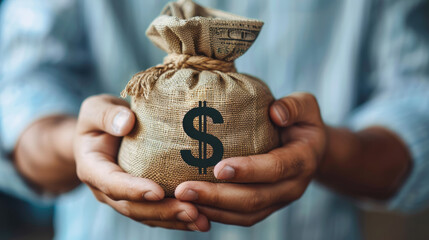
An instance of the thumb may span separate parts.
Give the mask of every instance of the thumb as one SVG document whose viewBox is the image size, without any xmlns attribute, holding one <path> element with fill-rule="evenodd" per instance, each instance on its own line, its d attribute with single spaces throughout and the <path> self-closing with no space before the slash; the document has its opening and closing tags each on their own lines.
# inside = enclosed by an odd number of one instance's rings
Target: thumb
<svg viewBox="0 0 429 240">
<path fill-rule="evenodd" d="M 319 126 L 323 125 L 318 104 L 316 98 L 312 94 L 306 93 L 293 93 L 293 94 L 275 101 L 270 108 L 270 116 L 274 123 L 281 127 L 291 126 L 290 125 L 298 123 L 304 123 Z"/>
<path fill-rule="evenodd" d="M 108 133 L 115 136 L 123 136 L 129 133 L 132 129 L 134 127 L 135 119 L 134 113 L 130 110 L 126 101 L 107 95 L 98 95 L 86 99 L 82 104 L 78 120 L 78 132 L 83 134 L 96 131 Z"/>
</svg>

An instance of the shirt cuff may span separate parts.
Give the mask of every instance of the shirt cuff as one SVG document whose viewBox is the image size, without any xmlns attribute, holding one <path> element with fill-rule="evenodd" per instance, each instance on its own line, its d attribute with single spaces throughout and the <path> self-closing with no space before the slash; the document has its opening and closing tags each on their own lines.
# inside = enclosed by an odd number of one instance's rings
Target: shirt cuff
<svg viewBox="0 0 429 240">
<path fill-rule="evenodd" d="M 429 168 L 429 111 L 425 105 L 424 99 L 416 96 L 406 99 L 372 101 L 356 111 L 349 122 L 349 126 L 354 130 L 361 130 L 370 126 L 381 126 L 390 130 L 398 135 L 406 145 L 412 157 L 412 168 L 407 178 L 395 196 L 386 202 L 376 204 L 377 208 L 381 206 L 386 209 L 406 212 L 410 212 L 421 209 L 427 206 L 429 202 Z"/>
</svg>

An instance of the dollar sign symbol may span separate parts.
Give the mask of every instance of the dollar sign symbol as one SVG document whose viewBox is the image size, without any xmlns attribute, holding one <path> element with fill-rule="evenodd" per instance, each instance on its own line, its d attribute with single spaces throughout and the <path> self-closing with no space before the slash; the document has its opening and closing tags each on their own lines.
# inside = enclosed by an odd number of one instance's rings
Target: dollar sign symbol
<svg viewBox="0 0 429 240">
<path fill-rule="evenodd" d="M 212 117 L 213 123 L 218 124 L 223 123 L 223 118 L 221 114 L 216 109 L 206 106 L 206 102 L 199 101 L 199 107 L 194 108 L 186 113 L 183 119 L 183 128 L 186 134 L 192 138 L 199 141 L 199 157 L 197 158 L 192 155 L 191 150 L 182 150 L 180 151 L 182 159 L 189 165 L 199 168 L 199 174 L 207 174 L 207 167 L 213 166 L 217 164 L 222 158 L 224 150 L 222 143 L 218 138 L 212 135 L 207 133 L 207 116 Z M 207 144 L 211 145 L 213 149 L 213 153 L 211 157 L 207 159 Z M 199 130 L 195 129 L 193 122 L 195 117 L 199 117 Z"/>
</svg>

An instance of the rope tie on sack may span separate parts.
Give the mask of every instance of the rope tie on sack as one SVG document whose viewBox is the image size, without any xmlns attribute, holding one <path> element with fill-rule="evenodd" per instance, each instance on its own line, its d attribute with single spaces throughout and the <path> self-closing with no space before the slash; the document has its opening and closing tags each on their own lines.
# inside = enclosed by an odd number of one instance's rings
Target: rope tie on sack
<svg viewBox="0 0 429 240">
<path fill-rule="evenodd" d="M 155 83 L 162 74 L 170 70 L 176 70 L 188 68 L 197 70 L 198 71 L 208 70 L 212 71 L 231 72 L 236 72 L 236 70 L 233 62 L 219 60 L 204 56 L 194 56 L 183 54 L 169 54 L 164 59 L 163 63 L 135 74 L 128 83 L 124 90 L 120 93 L 122 97 L 131 96 L 138 97 L 143 95 L 145 99 L 147 99 L 150 91 Z"/>
</svg>

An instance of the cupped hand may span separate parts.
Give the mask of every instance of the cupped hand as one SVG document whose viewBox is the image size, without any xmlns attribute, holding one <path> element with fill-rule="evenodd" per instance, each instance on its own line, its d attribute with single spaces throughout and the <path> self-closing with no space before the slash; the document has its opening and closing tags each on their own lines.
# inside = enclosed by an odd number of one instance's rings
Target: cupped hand
<svg viewBox="0 0 429 240">
<path fill-rule="evenodd" d="M 87 99 L 83 102 L 78 119 L 76 134 L 74 140 L 74 151 L 78 176 L 81 181 L 87 184 L 97 199 L 101 202 L 108 204 L 120 213 L 130 218 L 148 225 L 174 229 L 208 231 L 210 227 L 210 223 L 204 215 L 199 213 L 195 205 L 188 202 L 182 202 L 176 199 L 164 198 L 164 191 L 160 186 L 151 180 L 132 176 L 121 169 L 116 163 L 121 137 L 127 135 L 133 128 L 135 121 L 135 116 L 129 108 L 128 103 L 120 99 L 107 95 L 99 95 Z"/>
<path fill-rule="evenodd" d="M 269 112 L 270 116 L 274 123 L 280 127 L 282 146 L 264 154 L 224 159 L 215 166 L 214 173 L 217 178 L 225 180 L 231 183 L 213 183 L 196 181 L 184 182 L 176 188 L 175 195 L 177 199 L 197 204 L 199 212 L 203 213 L 209 220 L 229 224 L 245 226 L 250 226 L 264 219 L 275 211 L 300 198 L 305 191 L 316 171 L 324 154 L 327 139 L 325 126 L 321 118 L 320 112 L 317 101 L 313 95 L 306 93 L 295 93 L 273 103 Z"/>
</svg>

